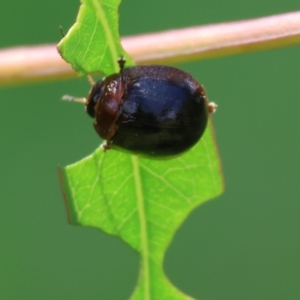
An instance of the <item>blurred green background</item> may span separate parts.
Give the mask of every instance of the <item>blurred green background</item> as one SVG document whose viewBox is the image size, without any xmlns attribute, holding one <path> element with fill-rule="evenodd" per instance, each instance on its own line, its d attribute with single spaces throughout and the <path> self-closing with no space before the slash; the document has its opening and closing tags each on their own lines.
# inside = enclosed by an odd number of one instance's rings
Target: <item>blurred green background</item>
<svg viewBox="0 0 300 300">
<path fill-rule="evenodd" d="M 207 203 L 194 211 L 179 230 L 167 252 L 165 270 L 171 280 L 186 293 L 198 299 L 209 300 L 267 300 L 300 299 L 300 241 L 299 237 L 300 223 L 300 141 L 300 46 L 288 48 L 177 65 L 198 79 L 207 89 L 210 99 L 218 103 L 219 109 L 213 117 L 225 175 L 226 191 L 222 196 Z M 62 94 L 86 96 L 90 86 L 85 78 L 20 86 L 0 89 L 0 200 L 0 300 L 7 300 L 64 300 L 101 299 L 118 300 L 129 299 L 138 277 L 138 256 L 120 240 L 96 230 L 68 225 L 57 174 L 57 166 L 72 163 L 91 153 L 100 142 L 92 127 L 92 120 L 85 114 L 82 105 L 60 101 Z M 298 10 L 300 6 L 299 0 L 274 1 L 270 0 L 212 0 L 208 1 L 192 0 L 179 1 L 163 0 L 142 1 L 124 0 L 120 9 L 120 30 L 122 35 L 127 35 L 204 24 L 252 18 Z M 0 18 L 0 47 L 56 43 L 60 40 L 59 24 L 67 30 L 75 21 L 80 1 L 58 1 L 12 0 L 1 5 Z"/>
</svg>

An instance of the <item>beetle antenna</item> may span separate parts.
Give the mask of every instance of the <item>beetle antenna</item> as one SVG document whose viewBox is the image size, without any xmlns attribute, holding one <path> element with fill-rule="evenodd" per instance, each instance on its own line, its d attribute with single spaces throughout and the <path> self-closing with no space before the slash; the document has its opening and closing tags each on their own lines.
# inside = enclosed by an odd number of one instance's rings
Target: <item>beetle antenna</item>
<svg viewBox="0 0 300 300">
<path fill-rule="evenodd" d="M 93 87 L 96 83 L 92 76 L 91 75 L 87 75 L 88 82 L 89 82 Z"/>
<path fill-rule="evenodd" d="M 65 37 L 65 34 L 63 30 L 63 28 L 60 24 L 59 29 L 63 38 Z"/>
<path fill-rule="evenodd" d="M 75 102 L 79 103 L 86 104 L 87 100 L 86 98 L 82 98 L 76 97 L 69 95 L 64 95 L 62 98 L 62 100 L 67 101 Z"/>
<path fill-rule="evenodd" d="M 123 83 L 123 70 L 125 66 L 126 60 L 123 55 L 121 55 L 118 60 L 119 68 L 120 66 L 120 71 L 119 71 L 121 75 L 121 79 Z"/>
</svg>

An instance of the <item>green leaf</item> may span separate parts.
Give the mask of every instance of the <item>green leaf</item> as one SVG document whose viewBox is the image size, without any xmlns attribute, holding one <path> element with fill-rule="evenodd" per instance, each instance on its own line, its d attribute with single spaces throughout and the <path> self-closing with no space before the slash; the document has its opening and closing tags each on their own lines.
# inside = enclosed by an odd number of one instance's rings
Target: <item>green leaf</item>
<svg viewBox="0 0 300 300">
<path fill-rule="evenodd" d="M 189 151 L 174 159 L 160 160 L 148 159 L 113 150 L 105 152 L 100 148 L 91 155 L 76 163 L 61 169 L 61 179 L 70 223 L 97 228 L 121 238 L 140 254 L 141 264 L 139 281 L 131 299 L 135 300 L 172 299 L 192 299 L 174 287 L 166 277 L 163 271 L 163 261 L 165 252 L 173 237 L 176 230 L 192 210 L 200 204 L 221 194 L 223 190 L 222 176 L 211 121 L 200 142 Z M 62 56 L 72 63 L 73 67 L 82 72 L 88 73 L 100 70 L 108 74 L 118 71 L 117 57 L 121 48 L 117 31 L 117 7 L 120 1 L 85 0 L 80 10 L 77 22 L 59 45 Z"/>
<path fill-rule="evenodd" d="M 121 44 L 118 29 L 118 6 L 122 0 L 81 0 L 82 4 L 80 8 L 76 23 L 72 27 L 67 34 L 58 45 L 58 51 L 65 60 L 71 64 L 73 68 L 83 75 L 100 71 L 106 75 L 114 73 L 119 71 L 119 66 L 117 60 L 118 57 L 123 56 L 126 58 L 126 66 L 133 65 L 133 61 L 124 50 Z"/>
<path fill-rule="evenodd" d="M 100 147 L 93 154 L 74 164 L 62 169 L 63 186 L 65 191 L 70 220 L 72 224 L 96 227 L 108 233 L 119 236 L 141 255 L 141 268 L 139 284 L 132 299 L 189 299 L 174 288 L 166 278 L 162 269 L 164 254 L 176 230 L 191 211 L 200 204 L 221 194 L 223 187 L 218 156 L 214 142 L 210 125 L 201 140 L 194 148 L 176 159 L 164 160 L 153 160 L 129 155 L 119 151 L 109 151 L 105 153 Z"/>
</svg>

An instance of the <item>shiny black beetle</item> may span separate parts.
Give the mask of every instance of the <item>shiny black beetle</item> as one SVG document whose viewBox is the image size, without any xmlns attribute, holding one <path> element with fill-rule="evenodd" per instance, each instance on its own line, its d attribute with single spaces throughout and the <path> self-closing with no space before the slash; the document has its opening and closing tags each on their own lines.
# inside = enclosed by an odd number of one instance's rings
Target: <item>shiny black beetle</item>
<svg viewBox="0 0 300 300">
<path fill-rule="evenodd" d="M 86 101 L 86 111 L 95 120 L 94 127 L 102 139 L 106 140 L 105 149 L 118 148 L 129 151 L 134 154 L 153 157 L 170 157 L 175 156 L 187 150 L 197 143 L 203 134 L 208 121 L 208 113 L 214 111 L 215 103 L 209 104 L 203 87 L 187 73 L 174 67 L 157 65 L 136 66 L 124 68 L 125 60 L 119 59 L 120 72 L 109 76 L 94 84 Z"/>
</svg>

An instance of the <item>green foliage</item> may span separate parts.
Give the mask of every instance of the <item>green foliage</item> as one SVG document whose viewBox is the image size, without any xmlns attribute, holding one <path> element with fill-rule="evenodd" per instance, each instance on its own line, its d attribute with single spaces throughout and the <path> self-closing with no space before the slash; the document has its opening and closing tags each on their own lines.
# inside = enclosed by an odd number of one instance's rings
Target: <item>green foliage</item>
<svg viewBox="0 0 300 300">
<path fill-rule="evenodd" d="M 175 159 L 163 160 L 156 160 L 143 158 L 112 150 L 105 153 L 99 148 L 91 155 L 76 163 L 61 170 L 62 180 L 66 198 L 70 221 L 74 224 L 96 227 L 110 234 L 117 235 L 139 253 L 141 258 L 141 268 L 139 282 L 131 299 L 137 300 L 154 299 L 192 299 L 175 288 L 168 280 L 164 274 L 162 265 L 165 251 L 172 239 L 176 230 L 191 211 L 200 204 L 219 195 L 223 189 L 222 179 L 217 151 L 214 140 L 211 123 L 200 142 L 191 150 Z M 81 8 L 77 22 L 60 44 L 59 48 L 62 54 L 74 67 L 82 72 L 102 71 L 107 74 L 118 70 L 116 63 L 121 48 L 117 31 L 117 10 L 119 1 L 86 0 Z M 99 58 L 99 47 L 105 50 Z"/>
<path fill-rule="evenodd" d="M 135 64 L 121 46 L 118 28 L 118 6 L 122 0 L 82 0 L 82 4 L 76 22 L 66 36 L 58 45 L 58 50 L 64 59 L 71 64 L 74 69 L 78 71 L 82 75 L 100 71 L 106 75 L 117 72 L 119 68 L 117 61 L 117 57 L 124 56 L 126 59 L 126 66 Z"/>
<path fill-rule="evenodd" d="M 91 155 L 78 162 L 63 169 L 62 173 L 71 223 L 99 228 L 108 233 L 119 236 L 141 254 L 141 276 L 136 295 L 133 299 L 187 299 L 176 291 L 165 278 L 162 269 L 164 253 L 176 230 L 192 209 L 201 203 L 219 195 L 222 191 L 222 179 L 220 174 L 218 158 L 211 132 L 208 128 L 201 141 L 192 149 L 177 159 L 163 160 L 152 160 L 129 155 L 118 151 L 112 151 L 105 153 L 100 148 Z M 166 298 L 161 297 L 163 289 Z M 144 294 L 151 295 L 147 298 Z"/>
</svg>

